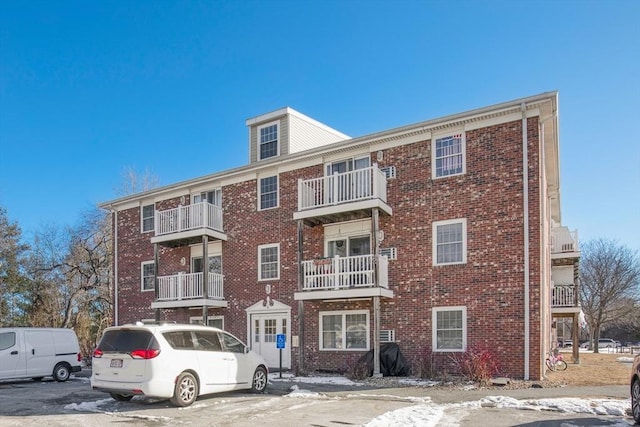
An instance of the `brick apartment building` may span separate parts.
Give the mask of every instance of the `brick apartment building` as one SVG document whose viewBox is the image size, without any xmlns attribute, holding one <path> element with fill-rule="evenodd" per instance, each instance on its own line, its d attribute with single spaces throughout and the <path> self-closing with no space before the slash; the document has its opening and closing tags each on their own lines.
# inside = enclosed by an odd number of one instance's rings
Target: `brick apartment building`
<svg viewBox="0 0 640 427">
<path fill-rule="evenodd" d="M 408 361 L 428 358 L 434 369 L 452 371 L 450 354 L 485 348 L 495 353 L 502 376 L 535 380 L 543 377 L 545 355 L 556 338 L 556 321 L 569 317 L 576 343 L 579 307 L 577 301 L 579 247 L 576 232 L 571 232 L 561 223 L 557 92 L 551 92 L 354 138 L 345 135 L 287 107 L 249 119 L 249 164 L 100 204 L 113 214 L 115 325 L 148 320 L 207 323 L 227 329 L 264 356 L 271 368 L 280 366 L 276 334 L 287 336 L 281 365 L 298 371 L 329 370 L 340 371 L 371 349 L 377 356 L 382 343 L 394 341 Z"/>
</svg>

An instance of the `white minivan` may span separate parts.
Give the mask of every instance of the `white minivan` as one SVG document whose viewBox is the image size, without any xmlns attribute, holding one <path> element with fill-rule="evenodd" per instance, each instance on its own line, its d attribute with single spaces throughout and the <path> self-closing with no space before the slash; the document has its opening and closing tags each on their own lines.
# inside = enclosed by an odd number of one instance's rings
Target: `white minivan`
<svg viewBox="0 0 640 427">
<path fill-rule="evenodd" d="M 0 328 L 0 379 L 29 378 L 36 380 L 49 376 L 53 377 L 56 381 L 66 381 L 72 373 L 81 371 L 81 355 L 77 338 L 75 333 L 72 329 L 60 328 L 42 328 L 16 327 L 14 328 Z"/>
<path fill-rule="evenodd" d="M 190 406 L 200 395 L 246 389 L 260 394 L 268 385 L 268 371 L 265 361 L 237 338 L 225 331 L 212 327 L 189 324 L 141 324 L 106 328 L 93 354 L 91 384 L 93 389 L 109 393 L 117 401 L 129 401 L 135 395 L 169 399 L 176 406 Z"/>
</svg>

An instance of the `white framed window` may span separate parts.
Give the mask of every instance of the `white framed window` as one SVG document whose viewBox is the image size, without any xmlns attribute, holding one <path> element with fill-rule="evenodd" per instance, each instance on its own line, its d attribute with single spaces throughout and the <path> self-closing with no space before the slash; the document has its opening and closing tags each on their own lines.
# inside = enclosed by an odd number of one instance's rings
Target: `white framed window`
<svg viewBox="0 0 640 427">
<path fill-rule="evenodd" d="M 153 291 L 155 288 L 154 280 L 155 278 L 155 263 L 152 261 L 146 261 L 141 263 L 141 291 Z"/>
<path fill-rule="evenodd" d="M 259 127 L 258 128 L 258 151 L 259 149 L 258 159 L 261 160 L 277 156 L 279 152 L 279 129 L 278 122 L 272 122 Z"/>
<path fill-rule="evenodd" d="M 279 279 L 280 264 L 279 255 L 280 244 L 269 244 L 267 245 L 262 245 L 258 246 L 258 281 L 267 280 L 272 280 Z"/>
<path fill-rule="evenodd" d="M 143 233 L 150 232 L 154 230 L 154 225 L 155 207 L 154 203 L 149 205 L 145 205 L 141 206 L 141 228 Z"/>
<path fill-rule="evenodd" d="M 353 310 L 349 311 L 324 311 L 319 313 L 320 339 L 320 350 L 344 350 L 351 351 L 356 350 L 367 351 L 369 348 L 369 313 L 367 310 Z"/>
<path fill-rule="evenodd" d="M 466 147 L 465 134 L 462 132 L 440 137 L 436 137 L 432 139 L 432 176 L 434 179 L 457 175 L 464 174 L 466 169 Z"/>
<path fill-rule="evenodd" d="M 216 206 L 222 207 L 222 189 L 217 189 L 215 190 L 201 192 L 192 194 L 191 200 L 193 205 L 202 202 L 207 202 Z"/>
<path fill-rule="evenodd" d="M 259 210 L 263 210 L 273 208 L 278 206 L 278 175 L 272 176 L 259 179 Z"/>
<path fill-rule="evenodd" d="M 224 330 L 224 316 L 207 316 L 207 325 L 218 328 Z M 203 325 L 203 316 L 191 316 L 189 320 L 190 324 L 194 324 Z"/>
<path fill-rule="evenodd" d="M 434 352 L 462 352 L 466 351 L 467 345 L 467 311 L 465 306 L 453 306 L 449 307 L 434 307 L 432 310 L 432 348 Z"/>
<path fill-rule="evenodd" d="M 433 242 L 432 253 L 434 266 L 457 264 L 463 264 L 467 262 L 467 223 L 465 218 L 459 219 L 433 222 L 432 237 Z"/>
</svg>

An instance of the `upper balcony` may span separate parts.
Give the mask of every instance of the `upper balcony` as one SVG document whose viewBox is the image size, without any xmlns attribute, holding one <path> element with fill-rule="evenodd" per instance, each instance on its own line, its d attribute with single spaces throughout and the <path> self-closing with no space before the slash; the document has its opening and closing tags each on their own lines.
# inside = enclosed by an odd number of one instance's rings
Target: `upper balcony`
<svg viewBox="0 0 640 427">
<path fill-rule="evenodd" d="M 302 262 L 303 278 L 302 291 L 294 294 L 294 300 L 314 300 L 364 298 L 376 296 L 393 297 L 393 291 L 388 289 L 388 261 L 386 256 L 377 256 L 371 254 L 365 255 L 316 259 Z"/>
<path fill-rule="evenodd" d="M 151 240 L 152 243 L 160 243 L 167 246 L 182 246 L 197 243 L 202 241 L 202 236 L 206 235 L 215 240 L 226 240 L 227 238 L 223 231 L 223 215 L 222 208 L 213 204 L 206 202 L 201 202 L 194 204 L 188 205 L 162 211 L 157 211 L 155 215 L 155 236 Z"/>
<path fill-rule="evenodd" d="M 571 231 L 566 227 L 562 226 L 562 227 L 551 228 L 551 255 L 552 259 L 569 258 L 580 258 L 580 253 L 578 237 L 578 230 Z"/>
<path fill-rule="evenodd" d="M 226 307 L 228 303 L 224 300 L 223 287 L 224 275 L 215 273 L 208 273 L 208 283 L 206 299 L 204 295 L 203 278 L 203 272 L 197 273 L 183 273 L 167 276 L 158 276 L 158 292 L 157 299 L 151 304 L 152 308 L 167 308 L 209 306 L 212 307 Z"/>
<path fill-rule="evenodd" d="M 302 219 L 310 225 L 355 219 L 370 216 L 372 208 L 379 208 L 381 212 L 390 215 L 392 214 L 392 209 L 387 203 L 387 184 L 386 175 L 374 164 L 373 166 L 342 173 L 334 173 L 333 175 L 298 181 L 298 209 L 293 216 L 294 220 Z"/>
</svg>

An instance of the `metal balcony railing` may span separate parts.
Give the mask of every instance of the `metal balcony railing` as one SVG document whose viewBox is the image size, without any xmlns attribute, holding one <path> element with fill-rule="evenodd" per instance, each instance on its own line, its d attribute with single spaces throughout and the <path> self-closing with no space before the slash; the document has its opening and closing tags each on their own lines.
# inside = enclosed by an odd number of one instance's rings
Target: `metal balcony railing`
<svg viewBox="0 0 640 427">
<path fill-rule="evenodd" d="M 298 181 L 298 211 L 318 208 L 340 204 L 377 198 L 386 203 L 387 198 L 386 189 L 386 176 L 375 164 L 370 167 L 343 173 L 334 173 L 333 175 Z"/>
<path fill-rule="evenodd" d="M 551 229 L 551 253 L 558 253 L 579 252 L 578 230 L 569 231 L 567 227 L 559 227 Z"/>
<path fill-rule="evenodd" d="M 158 301 L 176 301 L 180 300 L 204 298 L 203 287 L 203 272 L 198 273 L 181 273 L 174 275 L 158 277 Z M 224 299 L 223 294 L 223 274 L 209 273 L 208 278 L 209 285 L 207 289 L 207 298 L 220 300 Z"/>
<path fill-rule="evenodd" d="M 552 307 L 574 307 L 578 306 L 578 302 L 577 287 L 571 283 L 567 285 L 555 285 L 552 290 L 552 301 L 551 303 Z"/>
<path fill-rule="evenodd" d="M 369 255 L 317 259 L 302 262 L 303 276 L 303 291 L 320 290 L 336 290 L 369 287 L 381 287 L 388 288 L 388 259 L 384 256 L 377 256 Z M 377 269 L 377 284 L 376 281 L 376 267 Z"/>
<path fill-rule="evenodd" d="M 221 207 L 205 202 L 193 204 L 162 211 L 157 211 L 155 218 L 155 235 L 157 236 L 203 228 L 207 228 L 223 232 L 223 216 Z"/>
</svg>

